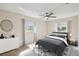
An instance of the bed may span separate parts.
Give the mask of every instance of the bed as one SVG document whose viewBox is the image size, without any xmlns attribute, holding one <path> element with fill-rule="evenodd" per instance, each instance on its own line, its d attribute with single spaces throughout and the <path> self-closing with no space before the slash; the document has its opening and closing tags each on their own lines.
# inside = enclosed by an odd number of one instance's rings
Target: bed
<svg viewBox="0 0 79 59">
<path fill-rule="evenodd" d="M 67 34 L 68 36 L 68 33 L 64 33 L 62 34 L 59 32 L 55 32 L 51 34 L 50 34 L 44 38 L 39 40 L 38 41 L 33 43 L 30 45 L 29 44 L 30 49 L 25 51 L 20 54 L 22 56 L 79 56 L 79 51 L 78 53 L 79 49 L 78 47 L 76 47 L 69 45 L 66 38 L 68 38 Z"/>
<path fill-rule="evenodd" d="M 54 53 L 58 56 L 61 56 L 62 55 L 64 50 L 68 45 L 67 40 L 66 42 L 65 37 L 67 37 L 67 33 L 64 33 L 62 34 L 58 32 L 54 32 L 54 34 L 53 32 L 51 36 L 51 34 L 44 38 L 37 41 L 36 44 L 36 46 L 37 44 L 40 49 L 40 47 L 45 51 L 46 51 Z M 65 36 L 63 35 L 66 34 Z"/>
</svg>

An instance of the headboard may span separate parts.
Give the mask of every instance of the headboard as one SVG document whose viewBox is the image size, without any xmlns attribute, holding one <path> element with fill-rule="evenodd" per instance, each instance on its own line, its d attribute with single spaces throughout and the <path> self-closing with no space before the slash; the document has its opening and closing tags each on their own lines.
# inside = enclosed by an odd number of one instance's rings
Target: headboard
<svg viewBox="0 0 79 59">
<path fill-rule="evenodd" d="M 60 34 L 68 34 L 66 36 L 68 44 L 70 44 L 69 35 L 69 33 L 67 32 L 53 32 L 51 33 Z"/>
</svg>

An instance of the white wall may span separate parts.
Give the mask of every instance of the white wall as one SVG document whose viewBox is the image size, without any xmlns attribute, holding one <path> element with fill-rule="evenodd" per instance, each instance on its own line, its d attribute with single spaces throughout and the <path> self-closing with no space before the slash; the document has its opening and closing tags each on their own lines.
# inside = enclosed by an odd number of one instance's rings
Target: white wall
<svg viewBox="0 0 79 59">
<path fill-rule="evenodd" d="M 58 19 L 50 21 L 47 22 L 48 28 L 48 33 L 50 33 L 56 31 L 58 30 L 55 28 L 57 28 L 57 24 L 60 23 L 68 23 L 70 19 L 68 18 L 64 19 L 66 18 L 62 19 Z"/>
<path fill-rule="evenodd" d="M 37 19 L 35 19 L 27 17 L 25 20 L 27 26 L 28 21 L 29 22 L 33 22 L 35 24 L 36 32 L 37 33 L 29 32 L 30 31 L 26 32 L 25 36 L 27 37 L 25 39 L 27 43 L 25 44 L 28 44 L 38 40 L 45 37 L 47 34 L 47 25 L 46 21 L 41 20 Z M 27 36 L 28 34 L 28 38 Z"/>
<path fill-rule="evenodd" d="M 25 19 L 28 23 L 28 19 L 30 21 L 34 21 L 36 24 L 37 40 L 42 38 L 46 36 L 48 32 L 49 33 L 50 33 L 56 30 L 55 25 L 56 23 L 65 22 L 69 22 L 72 24 L 70 26 L 71 28 L 69 28 L 69 32 L 72 32 L 73 36 L 73 38 L 74 36 L 76 40 L 78 37 L 77 35 L 78 31 L 78 26 L 77 26 L 79 23 L 77 23 L 78 21 L 78 17 L 76 16 L 71 17 L 67 18 L 59 19 L 51 21 L 46 22 L 46 21 L 41 20 L 28 17 L 21 15 L 9 12 L 0 10 L 0 21 L 2 21 L 4 19 L 8 19 L 12 21 L 13 23 L 13 27 L 12 31 L 8 32 L 4 32 L 3 29 L 2 31 L 0 27 L 0 35 L 2 33 L 7 36 L 9 36 L 13 34 L 17 37 L 19 38 L 19 44 L 22 45 L 23 41 L 23 36 L 24 38 L 23 33 L 23 26 L 22 19 Z M 74 29 L 71 29 L 72 27 Z"/>
<path fill-rule="evenodd" d="M 45 37 L 45 36 L 47 33 L 46 27 L 47 29 L 46 24 L 46 22 L 41 20 L 36 19 L 25 16 L 18 14 L 14 13 L 1 10 L 0 11 L 0 21 L 5 20 L 3 19 L 8 19 L 12 21 L 13 25 L 13 29 L 9 32 L 4 32 L 0 27 L 0 34 L 2 34 L 2 32 L 5 36 L 9 36 L 13 34 L 14 34 L 16 38 L 17 37 L 19 40 L 19 45 L 20 47 L 23 43 L 23 36 L 24 38 L 23 33 L 23 19 L 25 19 L 28 23 L 28 19 L 30 21 L 34 21 L 36 23 L 37 35 L 37 39 L 39 39 Z"/>
<path fill-rule="evenodd" d="M 13 29 L 9 32 L 7 32 L 3 31 L 0 27 L 0 34 L 3 34 L 8 37 L 12 35 L 13 33 L 15 36 L 16 37 L 19 39 L 19 45 L 22 45 L 22 17 L 19 15 L 12 13 L 0 10 L 0 21 L 4 20 L 5 19 L 10 19 L 8 20 L 12 21 L 13 25 Z"/>
<path fill-rule="evenodd" d="M 41 21 L 38 21 L 36 26 L 37 30 L 38 35 L 37 33 L 37 39 L 39 39 L 44 38 L 47 34 L 47 25 L 46 21 L 45 21 L 39 20 Z"/>
<path fill-rule="evenodd" d="M 47 34 L 47 25 L 46 21 L 38 19 L 35 19 L 27 17 L 25 20 L 27 21 L 25 22 L 30 22 L 30 21 L 35 23 L 36 30 L 37 38 L 38 39 L 45 37 Z"/>
<path fill-rule="evenodd" d="M 74 42 L 74 38 L 76 40 L 78 40 L 78 16 L 75 17 L 72 17 L 72 21 L 71 19 L 69 23 L 70 27 L 69 25 L 69 31 L 72 35 L 71 41 L 72 39 Z"/>
<path fill-rule="evenodd" d="M 68 32 L 72 34 L 72 39 L 70 40 L 74 40 L 73 41 L 78 39 L 78 33 L 77 35 L 78 31 L 78 16 L 75 16 L 71 17 L 60 19 L 55 20 L 51 21 L 50 21 L 46 24 L 48 24 L 48 33 L 50 33 L 56 31 L 56 23 L 66 23 L 67 21 L 68 25 Z"/>
<path fill-rule="evenodd" d="M 79 14 L 78 16 L 78 48 L 79 46 Z"/>
</svg>

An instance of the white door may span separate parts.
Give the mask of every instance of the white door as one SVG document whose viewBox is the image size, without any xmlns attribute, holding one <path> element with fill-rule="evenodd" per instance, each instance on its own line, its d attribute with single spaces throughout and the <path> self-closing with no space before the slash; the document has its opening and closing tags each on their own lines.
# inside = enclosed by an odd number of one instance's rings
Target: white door
<svg viewBox="0 0 79 59">
<path fill-rule="evenodd" d="M 25 32 L 25 44 L 30 44 L 34 42 L 34 33 L 32 32 Z"/>
<path fill-rule="evenodd" d="M 34 31 L 35 26 L 33 21 L 25 21 L 25 44 L 30 44 L 34 42 L 35 40 L 35 29 Z"/>
</svg>

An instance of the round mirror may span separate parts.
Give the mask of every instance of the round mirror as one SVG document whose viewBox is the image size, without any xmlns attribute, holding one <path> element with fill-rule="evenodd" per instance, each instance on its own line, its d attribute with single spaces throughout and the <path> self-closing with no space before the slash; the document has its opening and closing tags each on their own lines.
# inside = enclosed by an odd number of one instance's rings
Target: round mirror
<svg viewBox="0 0 79 59">
<path fill-rule="evenodd" d="M 11 21 L 6 19 L 7 20 L 2 20 L 1 23 L 1 29 L 7 32 L 11 31 L 13 27 L 13 25 Z"/>
</svg>

